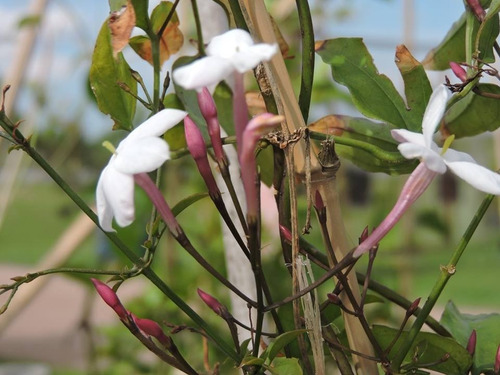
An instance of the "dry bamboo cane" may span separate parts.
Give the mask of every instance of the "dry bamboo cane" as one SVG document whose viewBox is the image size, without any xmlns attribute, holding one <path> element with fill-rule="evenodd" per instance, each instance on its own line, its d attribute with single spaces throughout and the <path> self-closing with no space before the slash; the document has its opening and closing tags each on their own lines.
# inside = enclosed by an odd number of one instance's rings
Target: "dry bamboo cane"
<svg viewBox="0 0 500 375">
<path fill-rule="evenodd" d="M 264 67 L 268 84 L 271 89 L 280 115 L 285 116 L 285 121 L 282 127 L 282 131 L 287 134 L 305 126 L 284 62 L 282 55 L 277 53 L 270 62 L 264 63 Z M 313 187 L 312 191 L 319 190 L 328 209 L 328 218 L 330 239 L 336 255 L 337 259 L 342 259 L 349 250 L 340 210 L 338 193 L 335 178 L 324 179 L 320 177 L 312 181 Z M 263 0 L 238 0 L 250 32 L 256 41 L 270 43 L 276 43 L 276 41 L 270 17 L 265 7 Z M 347 335 L 351 349 L 372 356 L 373 349 L 358 319 L 352 315 L 344 314 L 344 318 Z M 361 375 L 372 375 L 378 373 L 376 363 L 358 356 L 352 356 L 357 373 Z M 295 171 L 297 175 L 304 171 L 305 150 L 304 145 L 300 144 L 294 147 Z M 359 299 L 360 294 L 356 276 L 353 270 L 348 276 L 349 285 L 355 297 Z M 319 163 L 314 158 L 310 163 L 314 175 L 321 175 Z M 342 301 L 348 308 L 352 307 L 345 294 L 341 294 Z M 293 241 L 292 246 L 298 247 L 297 241 Z M 293 250 L 294 255 L 299 251 Z"/>
</svg>

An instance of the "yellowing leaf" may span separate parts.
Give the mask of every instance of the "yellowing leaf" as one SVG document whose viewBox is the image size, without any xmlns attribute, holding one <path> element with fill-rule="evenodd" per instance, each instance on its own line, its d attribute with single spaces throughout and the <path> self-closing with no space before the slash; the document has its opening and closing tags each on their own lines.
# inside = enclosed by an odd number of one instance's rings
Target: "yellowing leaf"
<svg viewBox="0 0 500 375">
<path fill-rule="evenodd" d="M 122 51 L 124 47 L 128 44 L 132 29 L 135 27 L 136 19 L 134 8 L 129 0 L 125 6 L 118 10 L 111 13 L 108 22 L 111 35 L 111 40 L 113 55 L 116 59 L 118 53 Z"/>
<path fill-rule="evenodd" d="M 179 22 L 170 22 L 165 29 L 160 42 L 160 60 L 162 64 L 165 61 L 173 54 L 179 51 L 183 44 L 183 35 L 179 28 Z"/>
<path fill-rule="evenodd" d="M 179 28 L 179 20 L 175 12 L 163 31 L 160 40 L 160 65 L 164 63 L 171 55 L 179 51 L 183 44 L 184 39 L 182 33 Z M 138 36 L 130 39 L 130 45 L 139 56 L 153 65 L 151 41 L 147 36 Z M 172 3 L 168 2 L 161 2 L 153 11 L 151 17 L 152 28 L 155 33 L 159 33 L 164 23 L 172 10 Z"/>
</svg>

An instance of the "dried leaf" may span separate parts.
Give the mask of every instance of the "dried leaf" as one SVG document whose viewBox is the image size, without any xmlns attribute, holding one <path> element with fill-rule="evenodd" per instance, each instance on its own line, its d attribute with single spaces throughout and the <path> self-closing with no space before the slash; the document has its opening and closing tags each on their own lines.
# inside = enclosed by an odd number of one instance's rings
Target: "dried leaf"
<svg viewBox="0 0 500 375">
<path fill-rule="evenodd" d="M 132 30 L 135 27 L 136 19 L 134 8 L 129 0 L 126 5 L 125 5 L 120 9 L 111 13 L 108 21 L 108 25 L 111 33 L 111 42 L 113 51 L 113 55 L 116 59 L 117 54 L 122 51 L 124 47 L 128 44 Z"/>
</svg>

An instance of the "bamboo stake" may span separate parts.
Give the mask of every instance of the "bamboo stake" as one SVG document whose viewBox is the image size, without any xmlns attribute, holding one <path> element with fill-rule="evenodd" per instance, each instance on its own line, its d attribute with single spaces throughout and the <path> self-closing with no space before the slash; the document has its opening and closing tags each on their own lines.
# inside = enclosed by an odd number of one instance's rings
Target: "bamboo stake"
<svg viewBox="0 0 500 375">
<path fill-rule="evenodd" d="M 270 62 L 264 63 L 264 67 L 269 86 L 272 90 L 279 114 L 285 116 L 285 122 L 282 127 L 282 131 L 287 134 L 305 126 L 289 77 L 283 58 L 280 54 L 276 54 Z M 330 240 L 338 259 L 342 259 L 349 249 L 341 216 L 337 186 L 335 178 L 323 178 L 318 161 L 314 158 L 311 162 L 311 168 L 313 173 L 312 192 L 319 190 L 328 209 L 328 217 Z M 276 43 L 276 41 L 270 17 L 265 7 L 263 0 L 238 0 L 250 32 L 257 42 Z M 348 339 L 352 349 L 373 356 L 373 349 L 358 319 L 348 314 L 344 314 L 344 318 Z M 370 375 L 378 373 L 376 363 L 358 356 L 352 356 L 358 375 Z M 303 173 L 305 164 L 305 146 L 301 143 L 294 146 L 295 171 L 297 175 Z M 349 284 L 354 295 L 359 299 L 360 294 L 356 276 L 353 270 L 348 276 Z M 347 307 L 351 306 L 346 296 L 341 294 L 342 301 Z M 297 241 L 292 241 L 292 247 L 298 247 Z M 292 177 L 290 183 L 294 183 Z M 294 255 L 299 252 L 293 251 Z"/>
</svg>

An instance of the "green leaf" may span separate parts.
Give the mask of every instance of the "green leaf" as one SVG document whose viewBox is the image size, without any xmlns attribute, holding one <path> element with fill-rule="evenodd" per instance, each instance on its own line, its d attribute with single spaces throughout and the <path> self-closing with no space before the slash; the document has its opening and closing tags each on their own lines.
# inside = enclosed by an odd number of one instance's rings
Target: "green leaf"
<svg viewBox="0 0 500 375">
<path fill-rule="evenodd" d="M 131 0 L 133 6 L 135 11 L 136 17 L 136 26 L 147 32 L 149 27 L 148 5 L 149 1 L 147 0 Z"/>
<path fill-rule="evenodd" d="M 295 328 L 293 313 L 293 309 L 292 304 L 288 304 L 281 306 L 278 310 L 278 316 L 281 323 L 285 332 L 293 331 Z M 300 350 L 297 341 L 292 341 L 287 347 L 291 356 L 294 357 L 300 357 Z M 266 349 L 269 350 L 269 348 Z"/>
<path fill-rule="evenodd" d="M 232 91 L 225 81 L 218 84 L 213 94 L 214 100 L 216 104 L 219 122 L 226 133 L 231 136 L 235 134 L 234 124 L 233 109 L 233 98 Z"/>
<path fill-rule="evenodd" d="M 424 368 L 447 374 L 465 374 L 472 364 L 472 359 L 466 349 L 452 338 L 443 337 L 433 333 L 424 332 L 420 332 L 406 357 L 403 365 L 407 365 L 411 368 Z M 382 348 L 387 348 L 397 334 L 399 330 L 379 325 L 373 325 L 373 332 Z M 395 355 L 400 349 L 401 343 L 408 337 L 408 332 L 403 332 L 401 336 L 392 349 L 389 354 L 389 359 L 393 359 Z M 441 361 L 445 355 L 450 355 L 447 360 Z M 413 362 L 413 356 L 417 355 L 416 362 Z"/>
<path fill-rule="evenodd" d="M 500 340 L 500 314 L 483 314 L 477 315 L 461 314 L 451 300 L 446 306 L 440 322 L 453 336 L 457 341 L 465 347 L 467 343 L 472 330 L 476 330 L 477 338 L 476 348 L 474 358 L 474 363 L 473 374 L 478 375 L 482 372 L 493 369 L 496 351 Z"/>
<path fill-rule="evenodd" d="M 173 207 L 172 208 L 172 213 L 176 216 L 178 215 L 187 208 L 198 201 L 209 196 L 208 193 L 196 193 L 180 201 Z"/>
<path fill-rule="evenodd" d="M 500 127 L 500 123 L 498 120 L 500 117 L 500 99 L 488 98 L 471 92 L 453 106 L 452 106 L 445 116 L 441 131 L 445 137 L 453 133 L 456 138 L 460 138 L 480 134 L 487 131 L 493 131 Z M 500 87 L 493 84 L 478 84 L 477 89 L 481 92 L 492 93 L 500 96 Z"/>
<path fill-rule="evenodd" d="M 379 74 L 371 56 L 361 38 L 340 38 L 323 41 L 317 51 L 325 63 L 330 64 L 333 77 L 337 82 L 346 86 L 352 95 L 353 101 L 359 111 L 368 117 L 385 121 L 394 125 L 399 128 L 416 129 L 421 123 L 418 117 L 406 109 L 406 105 L 391 81 L 387 76 Z"/>
<path fill-rule="evenodd" d="M 110 115 L 114 122 L 113 130 L 122 129 L 130 130 L 133 126 L 133 119 L 136 107 L 136 99 L 131 95 L 118 86 L 119 81 L 125 83 L 129 88 L 132 93 L 137 94 L 137 82 L 132 78 L 129 66 L 123 57 L 122 53 L 118 53 L 116 60 L 113 55 L 110 39 L 110 32 L 106 22 L 104 22 L 98 35 L 92 59 L 89 76 L 90 84 L 93 92 L 96 98 L 99 110 L 105 114 Z"/>
<path fill-rule="evenodd" d="M 111 12 L 115 12 L 120 10 L 121 8 L 126 6 L 128 0 L 109 0 L 108 3 L 109 3 L 110 11 Z"/>
<path fill-rule="evenodd" d="M 298 358 L 293 358 L 279 357 L 275 358 L 270 367 L 269 370 L 273 375 L 302 375 L 303 373 L 299 363 Z"/>
<path fill-rule="evenodd" d="M 275 339 L 271 342 L 266 350 L 261 357 L 266 358 L 266 363 L 271 363 L 283 348 L 291 342 L 296 340 L 298 336 L 299 336 L 307 332 L 304 328 L 299 330 L 289 331 L 282 334 Z"/>
<path fill-rule="evenodd" d="M 170 151 L 175 151 L 187 148 L 183 123 L 182 123 L 175 126 L 169 130 L 167 132 L 164 136 L 165 141 L 169 144 Z"/>
<path fill-rule="evenodd" d="M 467 15 L 465 12 L 456 23 L 454 23 L 449 31 L 439 45 L 431 50 L 424 59 L 422 63 L 426 69 L 435 70 L 444 70 L 449 69 L 449 62 L 465 62 L 466 58 L 466 47 L 465 43 L 466 37 L 466 23 Z M 482 62 L 495 62 L 493 45 L 499 32 L 499 23 L 498 14 L 495 13 L 484 27 L 481 37 L 479 48 L 481 52 L 479 57 Z M 472 40 L 475 40 L 479 26 L 479 21 L 474 19 Z"/>
<path fill-rule="evenodd" d="M 255 357 L 253 356 L 248 356 L 242 359 L 241 366 L 260 366 L 264 365 L 264 359 Z"/>
<path fill-rule="evenodd" d="M 408 160 L 401 155 L 397 148 L 398 143 L 393 139 L 390 132 L 394 127 L 388 124 L 374 122 L 367 119 L 336 115 L 329 115 L 308 126 L 311 131 L 311 137 L 314 139 L 320 139 L 313 133 L 320 133 L 326 136 L 333 136 L 335 143 L 335 149 L 338 155 L 348 159 L 361 168 L 371 172 L 382 172 L 390 174 L 401 174 L 411 172 L 417 163 L 413 160 Z"/>
<path fill-rule="evenodd" d="M 272 147 L 269 146 L 264 148 L 258 149 L 258 153 L 256 159 L 259 171 L 260 180 L 267 186 L 272 186 L 273 182 L 274 174 L 274 153 Z"/>
<path fill-rule="evenodd" d="M 500 11 L 500 0 L 492 0 L 491 4 L 490 4 L 489 8 L 485 17 L 485 20 L 489 20 L 490 19 Z"/>
<path fill-rule="evenodd" d="M 406 99 L 408 108 L 413 112 L 416 117 L 422 120 L 428 102 L 432 93 L 432 89 L 423 65 L 415 59 L 404 45 L 396 47 L 396 64 L 400 72 L 404 82 Z M 421 130 L 421 126 L 420 123 L 416 128 L 412 128 L 409 130 L 420 132 Z"/>
</svg>

